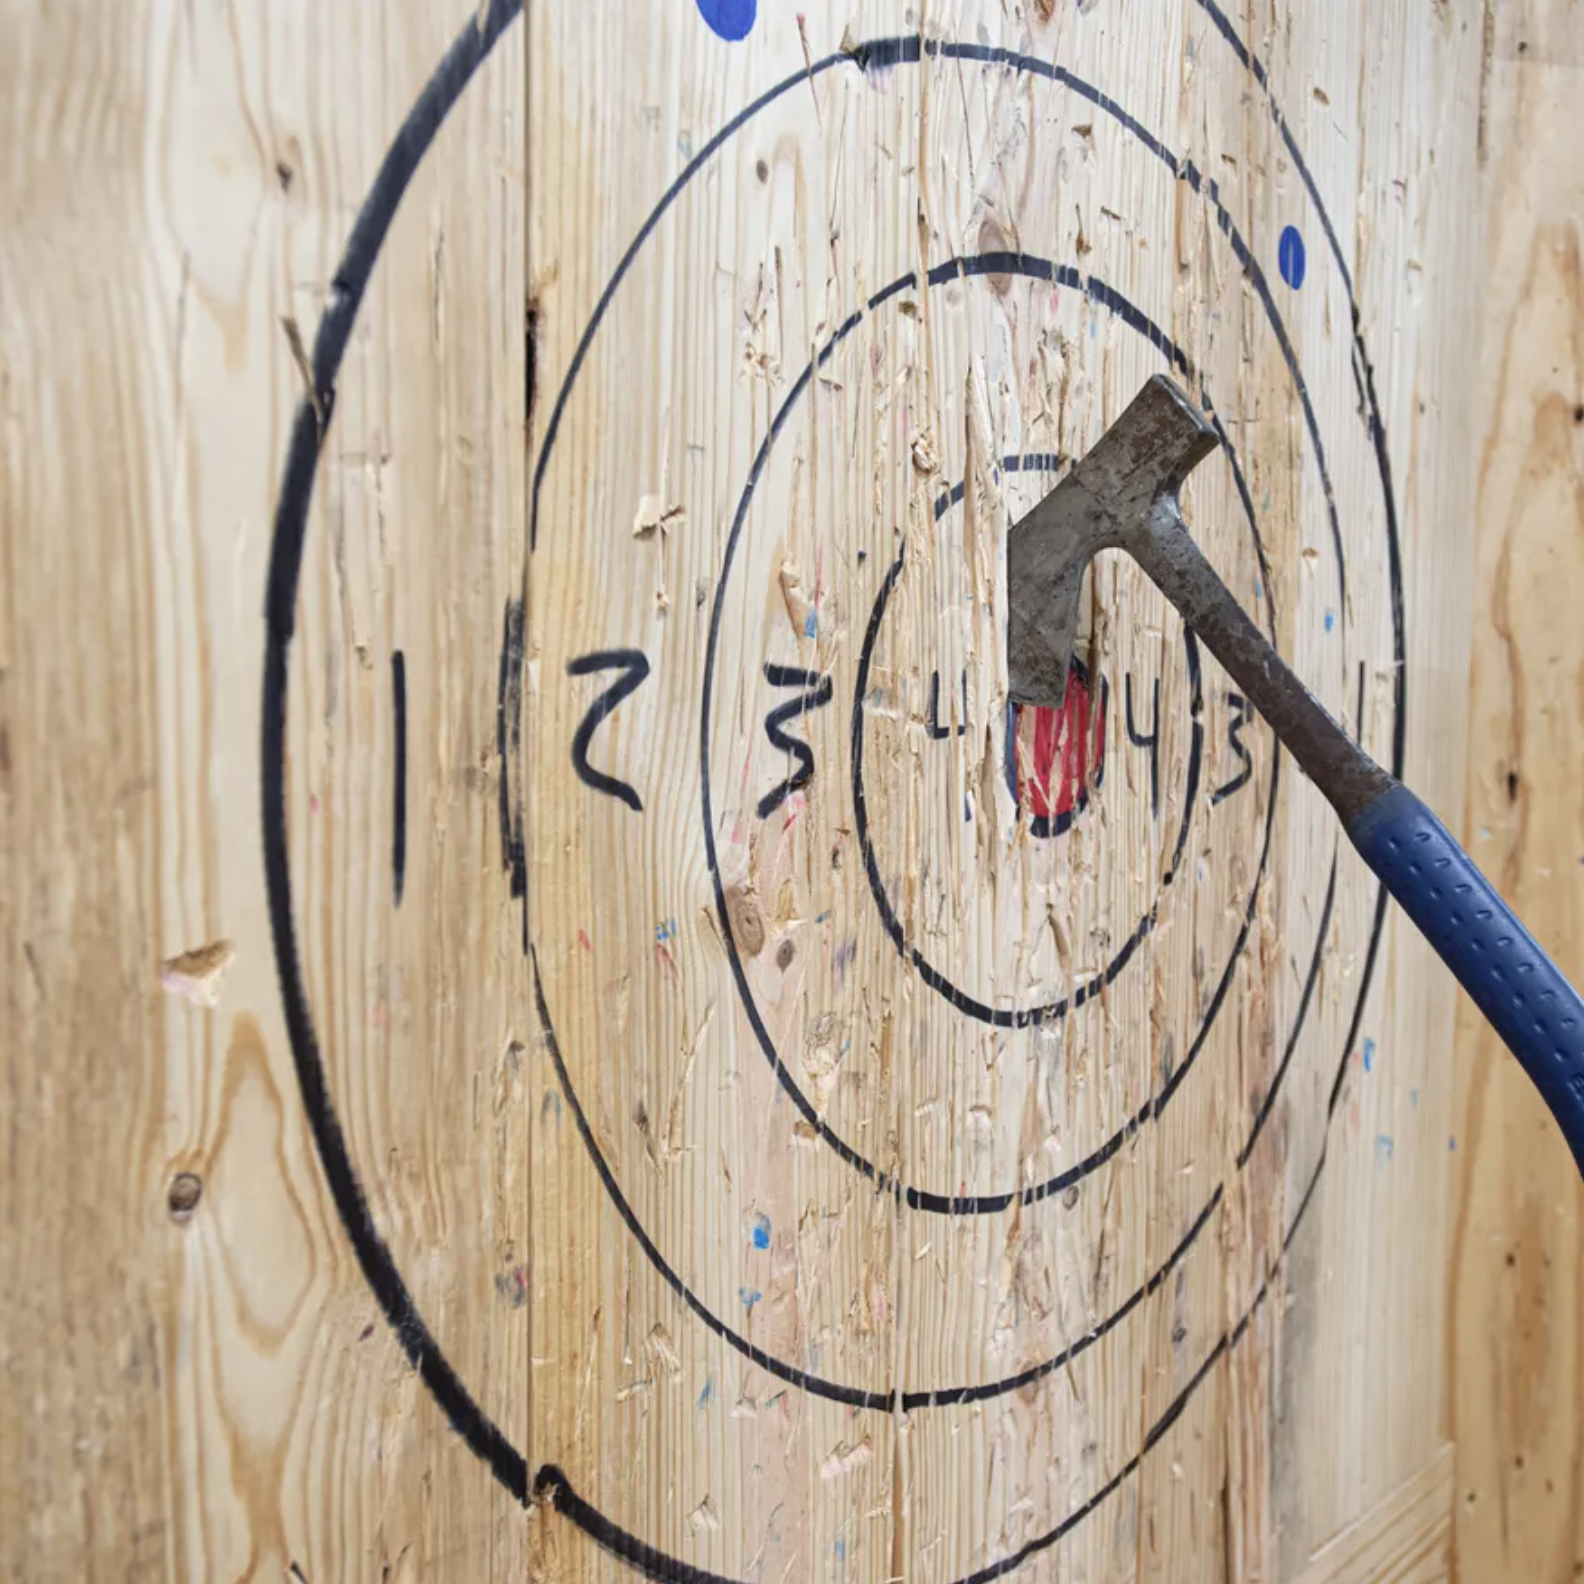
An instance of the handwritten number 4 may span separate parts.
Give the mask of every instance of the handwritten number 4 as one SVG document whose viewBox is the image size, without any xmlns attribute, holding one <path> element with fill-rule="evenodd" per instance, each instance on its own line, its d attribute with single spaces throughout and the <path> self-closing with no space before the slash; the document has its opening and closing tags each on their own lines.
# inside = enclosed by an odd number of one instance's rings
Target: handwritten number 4
<svg viewBox="0 0 1584 1584">
<path fill-rule="evenodd" d="M 805 669 L 765 663 L 764 678 L 773 686 L 781 688 L 796 687 L 802 690 L 798 696 L 772 710 L 765 719 L 765 729 L 774 750 L 788 754 L 796 763 L 796 768 L 775 788 L 760 800 L 757 810 L 760 819 L 768 818 L 791 794 L 810 783 L 815 769 L 813 750 L 807 742 L 787 734 L 786 725 L 804 714 L 829 704 L 833 696 L 832 678 Z"/>
<path fill-rule="evenodd" d="M 610 670 L 620 670 L 622 674 L 596 698 L 577 730 L 572 743 L 572 763 L 580 779 L 595 790 L 618 799 L 636 812 L 642 812 L 642 803 L 638 793 L 629 783 L 591 767 L 587 756 L 594 734 L 620 703 L 633 693 L 650 674 L 650 662 L 641 651 L 634 649 L 595 652 L 572 659 L 567 666 L 568 676 L 578 677 Z"/>
</svg>

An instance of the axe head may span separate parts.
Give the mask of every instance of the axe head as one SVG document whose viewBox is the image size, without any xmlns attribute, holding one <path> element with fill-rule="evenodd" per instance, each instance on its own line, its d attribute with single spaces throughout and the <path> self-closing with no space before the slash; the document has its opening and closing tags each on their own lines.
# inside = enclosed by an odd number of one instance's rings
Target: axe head
<svg viewBox="0 0 1584 1584">
<path fill-rule="evenodd" d="M 1083 574 L 1097 550 L 1130 547 L 1151 533 L 1154 520 L 1163 507 L 1180 521 L 1177 497 L 1183 480 L 1218 444 L 1216 433 L 1173 381 L 1158 373 L 1078 464 L 1009 532 L 1007 651 L 1010 699 L 1016 703 L 1061 708 L 1076 631 Z"/>
</svg>

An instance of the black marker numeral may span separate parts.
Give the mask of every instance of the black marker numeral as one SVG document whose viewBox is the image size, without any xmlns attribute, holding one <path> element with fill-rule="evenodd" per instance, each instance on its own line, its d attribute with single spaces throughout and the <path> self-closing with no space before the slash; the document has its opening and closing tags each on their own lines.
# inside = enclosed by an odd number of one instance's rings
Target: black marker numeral
<svg viewBox="0 0 1584 1584">
<path fill-rule="evenodd" d="M 1252 760 L 1248 749 L 1242 740 L 1241 731 L 1252 720 L 1252 712 L 1246 699 L 1238 693 L 1228 692 L 1227 700 L 1233 711 L 1228 727 L 1227 742 L 1241 765 L 1231 780 L 1213 792 L 1211 796 L 1212 805 L 1218 804 L 1238 791 L 1250 781 L 1252 774 Z"/>
<path fill-rule="evenodd" d="M 407 769 L 407 697 L 405 660 L 403 650 L 397 649 L 392 653 L 391 662 L 393 693 L 394 756 L 395 762 L 393 820 L 392 865 L 394 905 L 399 908 L 404 894 L 406 859 Z"/>
<path fill-rule="evenodd" d="M 832 678 L 805 669 L 766 663 L 763 670 L 766 680 L 774 687 L 795 687 L 802 690 L 797 697 L 773 709 L 765 719 L 765 730 L 774 749 L 792 756 L 798 766 L 784 781 L 760 800 L 757 811 L 761 819 L 767 818 L 792 794 L 808 784 L 815 771 L 813 750 L 805 741 L 788 735 L 784 728 L 790 722 L 811 711 L 829 704 L 833 696 Z"/>
<path fill-rule="evenodd" d="M 1152 817 L 1159 814 L 1159 757 L 1160 679 L 1155 677 L 1153 684 L 1151 724 L 1148 735 L 1140 734 L 1135 725 L 1133 697 L 1133 679 L 1130 672 L 1124 675 L 1125 729 L 1132 746 L 1148 748 L 1150 752 L 1150 792 Z"/>
<path fill-rule="evenodd" d="M 966 671 L 964 667 L 961 677 L 961 691 L 962 707 L 960 719 L 954 730 L 950 725 L 942 725 L 940 721 L 940 672 L 932 671 L 930 688 L 928 734 L 932 740 L 944 740 L 954 735 L 960 737 L 966 734 L 967 726 L 967 684 Z"/>
<path fill-rule="evenodd" d="M 617 668 L 623 674 L 595 700 L 575 734 L 572 747 L 572 762 L 580 780 L 596 790 L 618 799 L 636 812 L 642 812 L 642 803 L 636 790 L 626 782 L 595 769 L 589 764 L 588 751 L 594 734 L 616 707 L 639 687 L 650 673 L 649 661 L 643 652 L 633 649 L 594 652 L 568 661 L 568 676 L 579 677 Z"/>
</svg>

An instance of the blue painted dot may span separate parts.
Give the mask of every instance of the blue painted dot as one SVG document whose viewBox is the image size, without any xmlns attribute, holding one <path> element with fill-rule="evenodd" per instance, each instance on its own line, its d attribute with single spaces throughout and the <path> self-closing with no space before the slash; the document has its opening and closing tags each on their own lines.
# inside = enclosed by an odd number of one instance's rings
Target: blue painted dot
<svg viewBox="0 0 1584 1584">
<path fill-rule="evenodd" d="M 1279 242 L 1278 260 L 1281 276 L 1288 286 L 1296 290 L 1302 286 L 1306 271 L 1306 250 L 1302 237 L 1296 227 L 1289 225 L 1282 230 Z"/>
<path fill-rule="evenodd" d="M 1327 609 L 1324 615 L 1324 628 L 1327 633 L 1332 632 L 1335 624 L 1335 615 L 1334 611 Z"/>
<path fill-rule="evenodd" d="M 1369 1073 L 1372 1069 L 1376 1046 L 1374 1039 L 1366 1038 L 1363 1044 L 1362 1060 L 1365 1072 Z"/>
<path fill-rule="evenodd" d="M 761 1250 L 769 1249 L 771 1238 L 771 1222 L 762 1212 L 755 1216 L 751 1231 L 751 1241 L 754 1248 Z"/>
<path fill-rule="evenodd" d="M 750 1311 L 762 1298 L 761 1290 L 739 1287 L 739 1297 L 744 1306 Z"/>
<path fill-rule="evenodd" d="M 722 39 L 733 42 L 746 38 L 752 29 L 756 20 L 757 0 L 697 0 L 699 12 L 712 30 Z"/>
</svg>

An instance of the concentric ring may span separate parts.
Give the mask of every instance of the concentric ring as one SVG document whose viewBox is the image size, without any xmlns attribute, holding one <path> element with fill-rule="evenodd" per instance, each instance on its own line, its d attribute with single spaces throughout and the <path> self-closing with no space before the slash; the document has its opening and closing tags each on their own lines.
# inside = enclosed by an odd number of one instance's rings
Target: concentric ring
<svg viewBox="0 0 1584 1584">
<path fill-rule="evenodd" d="M 450 109 L 521 6 L 521 0 L 491 0 L 467 23 L 417 101 L 383 162 L 350 238 L 313 345 L 312 389 L 299 406 L 289 445 L 270 552 L 261 710 L 261 823 L 271 928 L 286 1025 L 310 1128 L 337 1209 L 365 1276 L 413 1365 L 459 1435 L 518 1502 L 527 1500 L 526 1460 L 474 1401 L 432 1338 L 369 1214 L 328 1090 L 299 960 L 293 922 L 285 786 L 288 662 L 309 512 L 319 458 L 333 410 L 336 379 L 368 281 L 405 188 Z M 585 331 L 556 402 L 534 479 L 530 510 L 535 531 L 543 472 L 572 385 L 608 305 L 646 239 L 671 203 L 720 145 L 763 107 L 821 72 L 844 65 L 897 64 L 937 55 L 1015 66 L 1021 57 L 987 47 L 924 43 L 915 37 L 860 47 L 810 64 L 764 93 L 702 147 L 670 188 L 624 254 Z M 1351 327 L 1367 425 L 1383 483 L 1395 659 L 1392 769 L 1401 771 L 1406 737 L 1405 622 L 1395 500 L 1374 378 L 1355 301 Z M 963 1583 L 972 1584 L 1005 1574 L 1065 1535 L 1131 1476 L 1223 1354 L 1240 1340 L 1269 1289 L 1272 1271 L 1238 1324 L 1224 1333 L 1176 1399 L 1146 1433 L 1138 1453 L 1053 1530 Z M 658 1551 L 618 1528 L 576 1494 L 559 1469 L 546 1466 L 534 1486 L 593 1538 L 649 1577 L 702 1584 L 717 1577 Z M 1283 116 L 1271 98 L 1263 65 L 1248 51 L 1214 0 L 1196 0 L 1259 86 L 1320 218 L 1338 271 L 1351 297 L 1352 283 L 1334 228 Z M 1384 889 L 1377 900 L 1359 991 L 1329 1099 L 1321 1150 L 1282 1245 L 1284 1256 L 1307 1210 L 1327 1156 L 1329 1133 L 1373 974 L 1384 918 Z M 502 656 L 502 680 L 521 669 L 522 655 L 508 642 Z M 1076 87 L 1061 68 L 1030 61 L 1026 68 Z M 1197 189 L 1215 187 L 1186 166 L 1178 172 Z M 1092 101 L 1110 112 L 1112 102 L 1088 89 Z M 1333 533 L 1338 532 L 1328 484 Z"/>
</svg>

